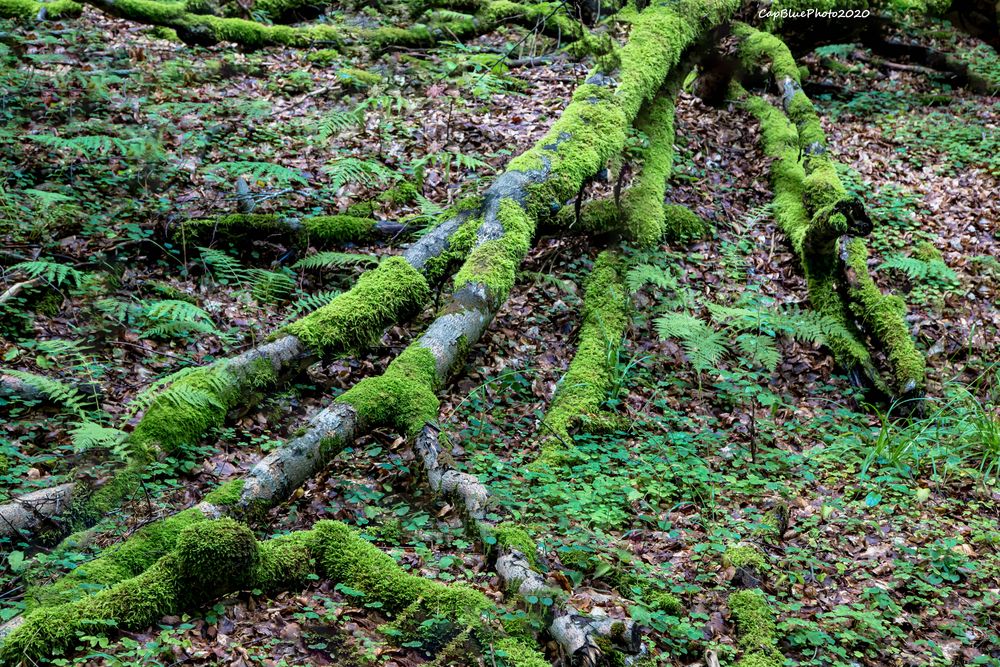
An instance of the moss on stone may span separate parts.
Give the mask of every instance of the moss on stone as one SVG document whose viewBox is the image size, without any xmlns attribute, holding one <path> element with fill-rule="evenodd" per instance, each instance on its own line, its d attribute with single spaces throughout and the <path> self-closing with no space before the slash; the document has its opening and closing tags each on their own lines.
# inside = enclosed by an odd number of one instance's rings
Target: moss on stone
<svg viewBox="0 0 1000 667">
<path fill-rule="evenodd" d="M 707 236 L 711 227 L 709 223 L 686 206 L 675 204 L 665 204 L 664 209 L 665 226 L 664 234 L 667 239 L 673 241 L 688 241 L 703 238 Z"/>
<path fill-rule="evenodd" d="M 558 387 L 543 421 L 545 436 L 541 446 L 540 463 L 558 464 L 571 445 L 570 427 L 583 416 L 598 412 L 611 387 L 613 368 L 620 343 L 628 324 L 627 307 L 627 291 L 624 285 L 624 267 L 620 258 L 614 253 L 605 251 L 598 257 L 586 285 L 583 308 L 583 319 L 576 353 Z"/>
<path fill-rule="evenodd" d="M 359 351 L 376 343 L 386 327 L 415 313 L 429 299 L 429 287 L 426 279 L 402 257 L 388 257 L 379 266 L 363 274 L 352 289 L 338 296 L 328 304 L 288 325 L 285 330 L 288 334 L 296 336 L 320 356 L 349 351 Z"/>
<path fill-rule="evenodd" d="M 759 548 L 750 544 L 743 543 L 729 546 L 723 555 L 723 564 L 728 567 L 749 569 L 755 572 L 763 572 L 767 567 L 767 562 L 764 554 Z"/>
</svg>

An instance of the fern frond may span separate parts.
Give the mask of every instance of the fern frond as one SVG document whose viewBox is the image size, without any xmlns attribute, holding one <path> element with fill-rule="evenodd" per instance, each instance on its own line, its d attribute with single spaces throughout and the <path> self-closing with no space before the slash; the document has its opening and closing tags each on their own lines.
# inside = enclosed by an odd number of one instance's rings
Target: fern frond
<svg viewBox="0 0 1000 667">
<path fill-rule="evenodd" d="M 660 338 L 678 340 L 695 370 L 704 371 L 715 368 L 727 351 L 726 338 L 722 332 L 715 330 L 706 323 L 690 314 L 677 312 L 664 315 L 653 321 Z"/>
<path fill-rule="evenodd" d="M 741 361 L 751 366 L 762 366 L 772 373 L 776 370 L 781 358 L 775 339 L 767 335 L 760 335 L 744 333 L 736 337 L 735 341 L 741 357 Z"/>
<path fill-rule="evenodd" d="M 630 292 L 633 293 L 638 291 L 647 284 L 651 284 L 664 290 L 675 290 L 678 286 L 678 280 L 668 269 L 650 264 L 640 264 L 629 270 L 626 276 L 626 283 Z"/>
<path fill-rule="evenodd" d="M 89 421 L 83 421 L 70 431 L 71 441 L 75 451 L 79 453 L 97 448 L 112 451 L 118 458 L 125 458 L 125 453 L 120 447 L 127 437 L 127 433 L 119 429 L 108 427 Z"/>
<path fill-rule="evenodd" d="M 330 161 L 324 168 L 331 180 L 331 187 L 335 192 L 347 184 L 354 184 L 364 187 L 370 187 L 401 179 L 402 176 L 379 162 L 372 160 L 350 157 Z"/>
<path fill-rule="evenodd" d="M 363 126 L 364 122 L 364 117 L 363 108 L 360 106 L 350 110 L 336 110 L 324 115 L 315 126 L 315 131 L 318 138 L 323 142 L 327 141 L 332 137 L 348 129 L 354 129 Z"/>
<path fill-rule="evenodd" d="M 354 265 L 376 263 L 378 262 L 378 258 L 373 256 L 360 254 L 345 253 L 333 251 L 326 251 L 317 253 L 301 259 L 292 266 L 293 269 L 311 269 L 350 266 Z"/>
<path fill-rule="evenodd" d="M 946 283 L 958 283 L 957 274 L 941 260 L 925 260 L 898 254 L 890 257 L 877 267 L 877 271 L 890 270 L 897 270 L 907 275 L 911 280 L 920 281 L 935 280 Z"/>
<path fill-rule="evenodd" d="M 334 290 L 320 292 L 302 297 L 297 300 L 291 308 L 288 317 L 283 321 L 282 325 L 287 324 L 303 314 L 313 311 L 331 302 L 341 292 Z"/>
<path fill-rule="evenodd" d="M 85 274 L 72 267 L 55 262 L 43 260 L 34 260 L 17 263 L 11 266 L 7 271 L 21 271 L 33 278 L 39 278 L 57 286 L 67 281 L 78 286 Z"/>
<path fill-rule="evenodd" d="M 222 172 L 229 177 L 234 178 L 243 175 L 247 175 L 256 180 L 263 180 L 272 179 L 276 182 L 286 184 L 293 183 L 308 184 L 307 180 L 299 171 L 273 163 L 256 161 L 230 161 L 215 164 L 209 167 L 209 172 Z"/>
<path fill-rule="evenodd" d="M 85 414 L 84 405 L 86 398 L 76 387 L 52 378 L 29 372 L 13 369 L 0 369 L 0 373 L 15 377 L 36 391 L 45 396 L 48 400 L 64 409 L 65 411 L 75 413 L 81 416 Z"/>
<path fill-rule="evenodd" d="M 256 300 L 267 303 L 274 303 L 286 300 L 296 286 L 295 277 L 283 271 L 270 271 L 262 269 L 251 269 L 250 273 L 253 283 L 251 293 Z"/>
<path fill-rule="evenodd" d="M 199 247 L 201 259 L 218 280 L 220 277 L 227 280 L 231 280 L 239 284 L 249 281 L 251 277 L 250 273 L 245 269 L 239 261 L 222 251 L 213 248 Z"/>
</svg>

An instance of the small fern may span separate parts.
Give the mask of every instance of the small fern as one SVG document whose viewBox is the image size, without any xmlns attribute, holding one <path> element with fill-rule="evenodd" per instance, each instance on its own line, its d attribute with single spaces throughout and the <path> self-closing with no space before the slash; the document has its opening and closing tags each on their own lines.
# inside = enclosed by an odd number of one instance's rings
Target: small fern
<svg viewBox="0 0 1000 667">
<path fill-rule="evenodd" d="M 276 303 L 286 300 L 295 288 L 296 284 L 294 277 L 285 271 L 270 271 L 262 269 L 251 269 L 249 273 L 253 282 L 251 290 L 252 295 L 257 301 L 267 303 Z"/>
<path fill-rule="evenodd" d="M 142 313 L 145 327 L 140 334 L 149 337 L 169 338 L 179 335 L 187 335 L 193 333 L 201 333 L 221 335 L 208 313 L 196 305 L 184 301 L 168 299 L 147 304 Z"/>
<path fill-rule="evenodd" d="M 229 282 L 234 282 L 239 285 L 250 281 L 252 277 L 237 259 L 219 250 L 203 247 L 198 248 L 202 260 L 218 282 L 225 285 Z"/>
<path fill-rule="evenodd" d="M 674 339 L 680 343 L 692 365 L 699 371 L 706 371 L 716 367 L 727 351 L 727 338 L 723 333 L 714 329 L 705 322 L 689 314 L 677 312 L 668 314 L 655 319 L 654 324 L 659 335 L 665 339 Z"/>
<path fill-rule="evenodd" d="M 32 278 L 39 278 L 56 286 L 60 286 L 65 282 L 78 286 L 85 274 L 72 267 L 55 262 L 43 260 L 35 260 L 17 263 L 11 266 L 8 271 L 20 271 Z"/>
<path fill-rule="evenodd" d="M 109 450 L 118 458 L 123 459 L 127 457 L 127 452 L 122 446 L 127 437 L 127 433 L 116 428 L 107 427 L 93 421 L 83 421 L 69 432 L 74 450 L 78 453 L 95 449 Z"/>
<path fill-rule="evenodd" d="M 310 269 L 340 267 L 356 265 L 378 263 L 377 257 L 368 255 L 347 253 L 332 251 L 323 251 L 301 259 L 292 266 L 293 269 Z"/>
<path fill-rule="evenodd" d="M 45 396 L 48 400 L 68 412 L 75 413 L 82 418 L 86 413 L 85 405 L 86 397 L 75 387 L 55 379 L 33 373 L 14 369 L 0 369 L 0 373 L 19 379 L 28 386 Z"/>
<path fill-rule="evenodd" d="M 678 286 L 677 278 L 667 269 L 651 264 L 639 264 L 627 272 L 626 279 L 627 287 L 631 293 L 637 292 L 647 285 L 652 285 L 667 291 L 675 290 Z"/>
<path fill-rule="evenodd" d="M 221 172 L 232 179 L 242 175 L 247 175 L 256 180 L 272 180 L 280 184 L 286 184 L 297 183 L 305 185 L 309 182 L 299 171 L 269 162 L 249 161 L 232 161 L 214 164 L 208 170 L 213 173 Z"/>
<path fill-rule="evenodd" d="M 289 314 L 282 324 L 284 326 L 304 314 L 315 310 L 330 303 L 341 292 L 334 290 L 328 290 L 305 296 L 297 300 L 291 308 Z"/>
<path fill-rule="evenodd" d="M 362 187 L 371 187 L 401 179 L 402 176 L 377 161 L 352 157 L 348 157 L 329 162 L 324 169 L 331 180 L 331 189 L 336 191 L 349 184 L 358 185 Z"/>
<path fill-rule="evenodd" d="M 933 281 L 946 284 L 958 284 L 957 274 L 941 260 L 937 259 L 925 260 L 898 254 L 890 257 L 877 267 L 877 271 L 890 270 L 897 270 L 908 276 L 911 280 L 924 282 Z"/>
<path fill-rule="evenodd" d="M 363 107 L 359 106 L 349 110 L 337 110 L 324 115 L 314 127 L 315 132 L 320 141 L 326 142 L 332 137 L 344 131 L 361 127 L 364 123 L 364 116 Z"/>
</svg>

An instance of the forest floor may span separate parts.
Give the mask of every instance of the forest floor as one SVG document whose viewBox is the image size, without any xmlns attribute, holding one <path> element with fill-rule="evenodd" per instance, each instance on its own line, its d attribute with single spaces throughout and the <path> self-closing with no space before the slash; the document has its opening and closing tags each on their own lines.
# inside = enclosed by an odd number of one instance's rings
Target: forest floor
<svg viewBox="0 0 1000 667">
<path fill-rule="evenodd" d="M 609 408 L 624 418 L 616 432 L 579 438 L 571 475 L 557 477 L 525 469 L 537 453 L 537 423 L 573 353 L 583 281 L 599 247 L 585 238 L 539 238 L 507 303 L 442 399 L 441 428 L 451 436 L 456 460 L 480 477 L 547 551 L 551 567 L 573 584 L 576 605 L 640 620 L 660 665 L 706 664 L 706 650 L 727 664 L 736 651 L 725 602 L 732 574 L 720 562 L 727 544 L 752 539 L 768 510 L 787 505 L 791 517 L 783 539 L 760 543 L 772 561 L 766 591 L 778 614 L 782 652 L 799 665 L 1000 665 L 1000 430 L 996 423 L 1000 324 L 1000 97 L 976 95 L 926 73 L 881 67 L 862 51 L 838 45 L 804 57 L 830 143 L 848 183 L 866 198 L 874 221 L 872 268 L 883 290 L 904 294 L 918 347 L 927 353 L 930 378 L 922 420 L 896 421 L 866 403 L 823 348 L 779 337 L 775 371 L 742 365 L 727 323 L 711 319 L 710 304 L 764 311 L 805 303 L 805 279 L 769 212 L 771 193 L 755 120 L 738 107 L 710 108 L 685 91 L 677 106 L 677 153 L 668 196 L 714 223 L 710 239 L 638 253 L 636 261 L 659 268 L 663 287 L 639 286 Z M 235 245 L 218 238 L 208 257 L 166 235 L 180 220 L 234 211 L 233 177 L 249 173 L 262 212 L 337 213 L 403 179 L 422 179 L 423 200 L 402 205 L 378 203 L 379 218 L 428 215 L 488 182 L 490 175 L 542 136 L 588 71 L 588 63 L 560 61 L 499 71 L 482 60 L 521 39 L 519 28 L 424 53 L 396 51 L 370 62 L 348 61 L 339 54 L 289 50 L 191 49 L 88 9 L 80 22 L 8 29 L 13 41 L 0 46 L 0 150 L 7 182 L 0 189 L 3 265 L 43 255 L 81 271 L 75 286 L 5 305 L 0 355 L 4 367 L 99 383 L 106 419 L 129 420 L 128 403 L 159 377 L 244 350 L 305 308 L 306 297 L 347 288 L 372 258 L 397 251 L 404 241 L 344 249 L 353 255 L 323 269 L 290 268 L 300 257 L 277 236 Z M 83 636 L 80 653 L 57 664 L 410 665 L 428 661 L 420 646 L 396 646 L 377 629 L 386 620 L 353 591 L 318 580 L 308 589 L 267 597 L 246 591 L 143 632 Z M 498 583 L 452 509 L 425 489 L 402 437 L 378 431 L 355 444 L 256 527 L 262 537 L 304 528 L 325 517 L 350 522 L 415 572 L 444 581 L 464 581 L 500 599 Z M 146 492 L 104 523 L 93 550 L 112 545 L 152 519 L 197 503 L 208 489 L 241 475 L 338 393 L 382 369 L 432 317 L 430 309 L 404 327 L 394 327 L 370 354 L 314 366 L 302 379 L 159 467 Z M 60 413 L 13 403 L 0 430 L 0 499 L 58 482 L 89 457 L 100 476 L 108 453 L 71 437 L 81 410 Z M 657 336 L 655 317 L 682 309 L 712 325 L 729 352 L 714 368 L 695 369 L 682 342 Z M 681 617 L 633 604 L 609 583 L 622 569 L 659 582 L 685 603 Z M 19 611 L 23 546 L 13 543 L 0 563 L 0 618 Z M 160 299 L 185 300 L 204 311 L 165 321 L 152 307 Z M 71 568 L 91 552 L 40 553 L 54 573 Z M 940 29 L 936 38 L 958 52 L 972 49 L 970 42 Z M 943 263 L 919 259 L 922 240 L 939 249 Z M 550 42 L 528 39 L 517 54 L 544 53 Z M 268 291 L 255 267 L 287 276 Z M 4 275 L 3 289 L 23 277 Z"/>
</svg>

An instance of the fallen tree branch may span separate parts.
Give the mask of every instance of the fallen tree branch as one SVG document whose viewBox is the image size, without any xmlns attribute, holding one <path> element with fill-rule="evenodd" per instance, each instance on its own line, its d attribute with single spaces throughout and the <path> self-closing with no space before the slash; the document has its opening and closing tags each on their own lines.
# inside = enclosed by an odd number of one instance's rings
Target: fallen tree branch
<svg viewBox="0 0 1000 667">
<path fill-rule="evenodd" d="M 451 241 L 466 222 L 469 215 L 460 211 L 423 237 L 400 257 L 391 257 L 363 275 L 352 289 L 336 297 L 333 301 L 287 326 L 273 341 L 233 357 L 177 376 L 175 380 L 163 383 L 124 445 L 129 454 L 128 464 L 95 492 L 73 493 L 74 503 L 69 509 L 69 529 L 85 528 L 115 509 L 138 488 L 145 467 L 160 455 L 167 455 L 201 438 L 209 428 L 223 424 L 230 410 L 254 403 L 258 395 L 321 358 L 364 349 L 379 339 L 383 329 L 413 313 L 425 304 L 430 295 L 429 283 L 440 280 L 454 261 L 463 256 L 469 245 Z M 0 536 L 21 538 L 55 514 L 38 513 L 15 532 L 8 526 L 0 524 Z M 56 503 L 44 503 L 45 509 L 68 508 Z M 474 231 L 466 224 L 465 236 Z"/>
</svg>

